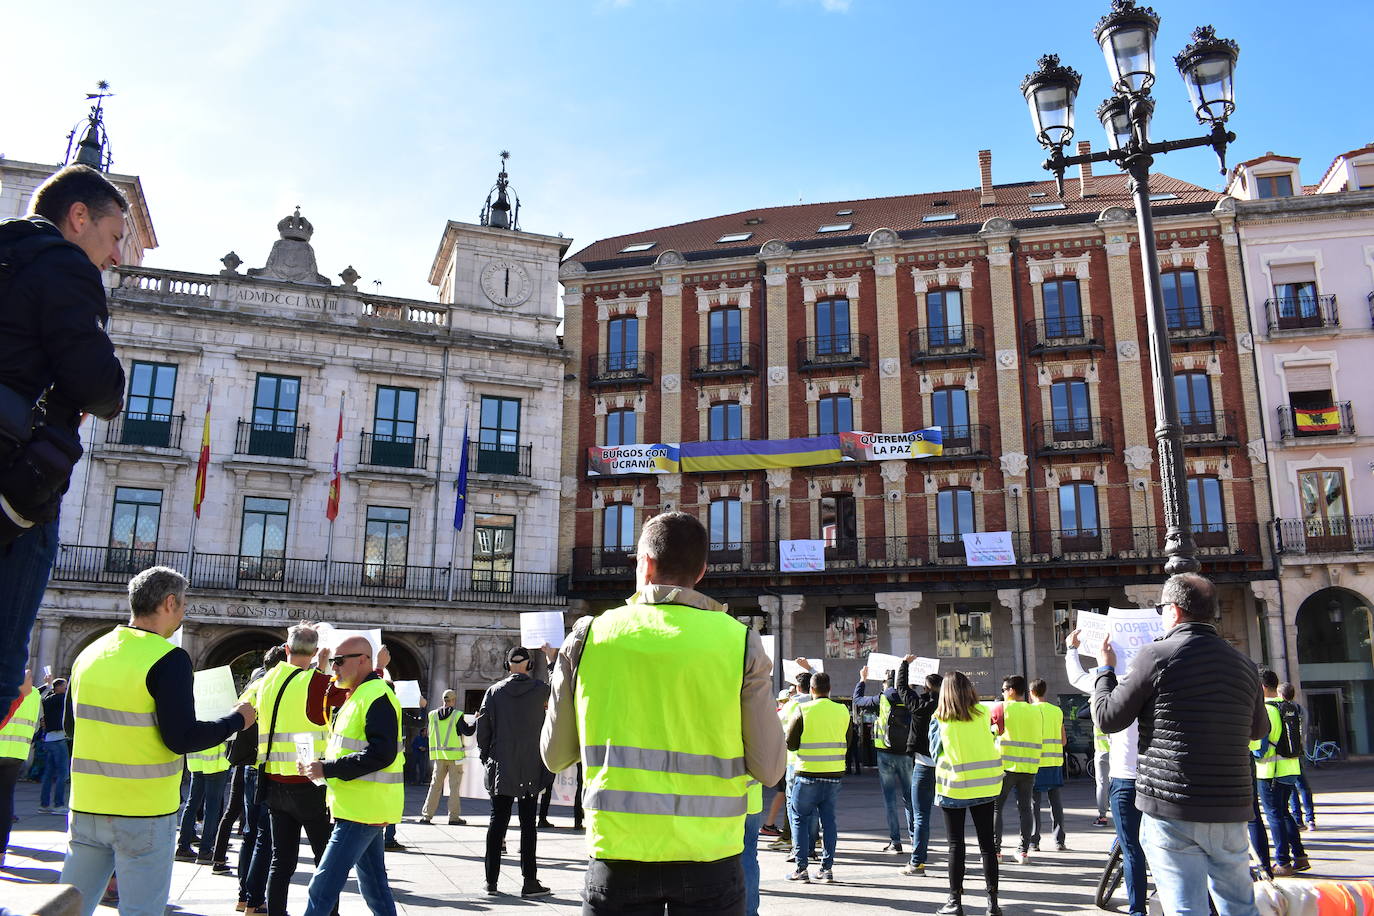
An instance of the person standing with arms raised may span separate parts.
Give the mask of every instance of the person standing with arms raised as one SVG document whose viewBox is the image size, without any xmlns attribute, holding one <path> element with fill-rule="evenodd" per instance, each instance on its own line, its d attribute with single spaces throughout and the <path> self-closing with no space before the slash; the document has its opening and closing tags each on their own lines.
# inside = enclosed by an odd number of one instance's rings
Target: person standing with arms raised
<svg viewBox="0 0 1374 916">
<path fill-rule="evenodd" d="M 929 743 L 931 755 L 936 761 L 936 804 L 943 811 L 949 847 L 949 898 L 936 912 L 942 916 L 965 916 L 962 900 L 966 858 L 965 845 L 966 811 L 973 821 L 980 849 L 988 897 L 986 916 L 1003 916 L 998 901 L 998 858 L 994 825 L 996 800 L 1002 795 L 1004 777 L 1003 762 L 993 735 L 989 711 L 978 700 L 977 692 L 966 674 L 955 671 L 943 677 L 938 703 L 930 724 Z"/>
<path fill-rule="evenodd" d="M 741 862 L 749 777 L 765 785 L 777 784 L 785 769 L 784 743 L 771 692 L 771 664 L 759 636 L 726 613 L 726 608 L 695 589 L 707 570 L 708 535 L 698 519 L 679 511 L 658 514 L 645 523 L 637 546 L 636 592 L 624 606 L 578 621 L 563 644 L 553 682 L 552 698 L 540 738 L 546 766 L 557 773 L 581 759 L 584 769 L 587 850 L 590 857 L 582 913 L 589 916 L 691 912 L 744 916 L 749 895 Z"/>
</svg>

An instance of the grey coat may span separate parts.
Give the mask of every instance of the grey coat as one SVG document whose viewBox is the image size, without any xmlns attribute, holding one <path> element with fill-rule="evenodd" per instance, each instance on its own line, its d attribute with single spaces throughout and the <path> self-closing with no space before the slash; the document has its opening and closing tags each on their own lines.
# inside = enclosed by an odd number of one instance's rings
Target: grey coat
<svg viewBox="0 0 1374 916">
<path fill-rule="evenodd" d="M 550 692 L 549 684 L 525 674 L 513 674 L 488 688 L 477 715 L 476 740 L 486 773 L 486 787 L 494 794 L 517 797 L 539 793 L 547 783 L 548 773 L 540 757 L 540 733 Z"/>
</svg>

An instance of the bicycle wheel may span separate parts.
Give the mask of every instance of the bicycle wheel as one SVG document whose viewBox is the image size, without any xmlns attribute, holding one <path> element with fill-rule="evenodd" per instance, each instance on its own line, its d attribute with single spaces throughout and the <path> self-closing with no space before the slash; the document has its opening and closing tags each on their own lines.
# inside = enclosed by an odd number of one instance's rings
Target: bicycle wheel
<svg viewBox="0 0 1374 916">
<path fill-rule="evenodd" d="M 1115 844 L 1097 887 L 1095 898 L 1096 905 L 1103 910 L 1111 909 L 1110 902 L 1112 897 L 1121 885 L 1124 879 L 1124 865 L 1121 848 Z"/>
<path fill-rule="evenodd" d="M 1065 761 L 1068 778 L 1079 778 L 1082 774 L 1082 767 L 1075 754 L 1066 754 Z"/>
</svg>

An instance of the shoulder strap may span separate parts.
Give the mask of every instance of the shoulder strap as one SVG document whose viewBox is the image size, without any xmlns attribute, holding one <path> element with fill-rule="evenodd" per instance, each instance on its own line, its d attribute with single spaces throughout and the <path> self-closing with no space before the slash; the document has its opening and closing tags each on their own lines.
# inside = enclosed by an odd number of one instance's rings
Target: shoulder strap
<svg viewBox="0 0 1374 916">
<path fill-rule="evenodd" d="M 281 702 L 286 690 L 292 679 L 306 670 L 302 668 L 296 668 L 292 673 L 288 675 L 282 686 L 274 703 L 267 742 L 268 753 L 270 756 L 271 748 L 275 735 L 275 728 L 278 714 Z"/>
</svg>

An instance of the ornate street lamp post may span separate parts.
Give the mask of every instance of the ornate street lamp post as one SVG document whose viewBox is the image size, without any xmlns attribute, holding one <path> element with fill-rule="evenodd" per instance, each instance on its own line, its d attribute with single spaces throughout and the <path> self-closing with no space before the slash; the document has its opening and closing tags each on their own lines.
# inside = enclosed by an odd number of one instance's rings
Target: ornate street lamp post
<svg viewBox="0 0 1374 916">
<path fill-rule="evenodd" d="M 1237 138 L 1224 125 L 1234 110 L 1233 77 L 1239 50 L 1235 41 L 1217 38 L 1210 25 L 1196 29 L 1188 46 L 1175 58 L 1200 123 L 1211 128 L 1209 134 L 1185 140 L 1154 142 L 1147 132 L 1155 104 L 1149 93 L 1155 79 L 1154 54 L 1159 18 L 1150 7 L 1137 7 L 1133 0 L 1112 0 L 1112 11 L 1100 20 L 1093 33 L 1103 51 L 1113 84 L 1113 94 L 1096 112 L 1108 136 L 1109 149 L 1084 156 L 1064 156 L 1064 149 L 1074 134 L 1074 104 L 1081 76 L 1052 54 L 1040 58 L 1037 70 L 1025 78 L 1021 87 L 1030 109 L 1037 140 L 1051 152 L 1044 168 L 1054 173 L 1062 197 L 1065 168 L 1090 162 L 1112 161 L 1129 174 L 1140 239 L 1156 419 L 1155 433 L 1160 467 L 1166 535 L 1165 572 L 1172 574 L 1199 570 L 1192 534 L 1178 409 L 1150 207 L 1149 170 L 1157 153 L 1208 146 L 1215 150 L 1224 175 L 1226 147 Z"/>
</svg>

